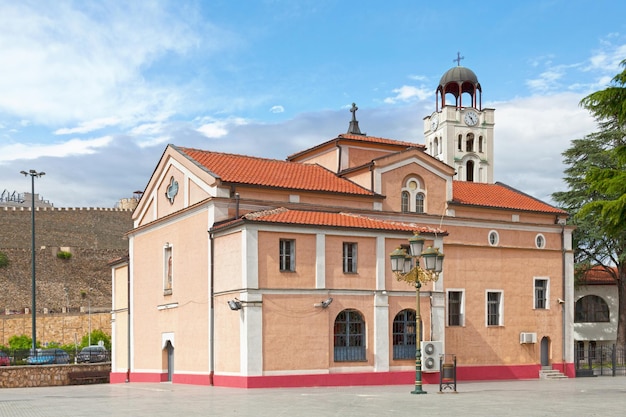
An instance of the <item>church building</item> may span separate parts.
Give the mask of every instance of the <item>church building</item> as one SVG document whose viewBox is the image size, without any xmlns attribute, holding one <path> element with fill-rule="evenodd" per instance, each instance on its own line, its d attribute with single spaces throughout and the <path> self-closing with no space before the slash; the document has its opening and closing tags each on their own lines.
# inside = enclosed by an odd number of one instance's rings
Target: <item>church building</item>
<svg viewBox="0 0 626 417">
<path fill-rule="evenodd" d="M 542 370 L 555 370 L 574 377 L 573 302 L 574 293 L 572 228 L 565 225 L 568 213 L 494 180 L 495 110 L 482 107 L 482 87 L 473 71 L 458 65 L 445 73 L 437 87 L 434 111 L 423 119 L 424 144 L 369 135 L 360 132 L 354 104 L 348 132 L 280 160 L 223 153 L 171 144 L 166 147 L 133 214 L 134 227 L 129 233 L 129 258 L 112 264 L 113 294 L 112 382 L 166 382 L 237 387 L 333 386 L 375 384 L 413 384 L 415 376 L 417 343 L 421 348 L 424 383 L 439 383 L 440 359 L 456 358 L 458 380 L 538 379 Z M 395 278 L 389 254 L 405 247 L 416 233 L 445 256 L 438 280 L 422 284 L 417 300 L 415 287 Z"/>
</svg>

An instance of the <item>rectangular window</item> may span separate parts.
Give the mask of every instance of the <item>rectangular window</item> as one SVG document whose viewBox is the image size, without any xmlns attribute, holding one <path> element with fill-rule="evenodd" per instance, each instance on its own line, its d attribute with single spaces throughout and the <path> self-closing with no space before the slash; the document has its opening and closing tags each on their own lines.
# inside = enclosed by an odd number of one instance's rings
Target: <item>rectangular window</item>
<svg viewBox="0 0 626 417">
<path fill-rule="evenodd" d="M 343 242 L 343 273 L 357 273 L 357 243 L 351 243 Z"/>
<path fill-rule="evenodd" d="M 281 239 L 280 240 L 279 258 L 280 264 L 280 271 L 295 271 L 295 240 Z"/>
<path fill-rule="evenodd" d="M 534 288 L 534 309 L 547 309 L 548 307 L 549 288 L 547 279 L 535 279 L 534 282 L 535 283 Z"/>
<path fill-rule="evenodd" d="M 173 280 L 173 247 L 169 244 L 165 244 L 163 252 L 164 256 L 163 257 L 164 262 L 163 265 L 163 285 L 164 295 L 168 295 L 172 294 Z"/>
<path fill-rule="evenodd" d="M 502 301 L 502 292 L 498 291 L 487 291 L 487 326 L 503 326 Z"/>
<path fill-rule="evenodd" d="M 448 293 L 448 326 L 463 326 L 463 312 L 464 308 L 463 303 L 463 291 L 454 291 L 450 290 Z"/>
</svg>

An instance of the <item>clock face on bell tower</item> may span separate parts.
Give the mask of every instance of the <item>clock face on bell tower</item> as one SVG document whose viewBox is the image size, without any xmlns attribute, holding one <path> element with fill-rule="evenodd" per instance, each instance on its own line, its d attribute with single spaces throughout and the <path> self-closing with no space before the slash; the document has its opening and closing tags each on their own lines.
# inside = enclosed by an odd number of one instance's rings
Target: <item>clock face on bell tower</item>
<svg viewBox="0 0 626 417">
<path fill-rule="evenodd" d="M 482 88 L 475 73 L 468 68 L 457 65 L 449 70 L 442 76 L 436 91 L 436 109 L 431 115 L 424 118 L 424 129 L 427 151 L 430 155 L 455 168 L 457 173 L 454 180 L 488 183 L 493 183 L 494 109 L 482 108 Z M 460 61 L 455 60 L 459 65 Z"/>
</svg>

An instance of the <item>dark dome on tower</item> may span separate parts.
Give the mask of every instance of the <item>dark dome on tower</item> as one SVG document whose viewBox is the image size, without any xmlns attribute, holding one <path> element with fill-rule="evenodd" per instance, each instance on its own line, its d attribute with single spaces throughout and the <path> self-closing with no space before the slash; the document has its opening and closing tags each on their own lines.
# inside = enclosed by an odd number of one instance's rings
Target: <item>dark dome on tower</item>
<svg viewBox="0 0 626 417">
<path fill-rule="evenodd" d="M 437 98 L 437 110 L 447 105 L 446 100 L 446 95 L 452 95 L 454 99 L 453 103 L 457 108 L 470 107 L 481 109 L 482 105 L 482 88 L 475 73 L 471 69 L 461 66 L 457 66 L 447 70 L 441 78 L 436 92 Z M 463 98 L 464 94 L 467 97 Z"/>
<path fill-rule="evenodd" d="M 456 66 L 448 70 L 441 78 L 439 84 L 440 86 L 444 86 L 450 82 L 463 82 L 467 81 L 471 83 L 478 83 L 478 79 L 475 73 L 471 69 L 464 67 L 460 66 Z"/>
</svg>

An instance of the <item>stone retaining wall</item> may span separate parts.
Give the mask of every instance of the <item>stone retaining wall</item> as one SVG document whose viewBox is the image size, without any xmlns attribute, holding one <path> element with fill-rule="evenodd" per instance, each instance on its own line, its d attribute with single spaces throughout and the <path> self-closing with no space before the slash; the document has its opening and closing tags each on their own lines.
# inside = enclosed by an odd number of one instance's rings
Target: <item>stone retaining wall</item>
<svg viewBox="0 0 626 417">
<path fill-rule="evenodd" d="M 88 371 L 106 371 L 110 372 L 111 368 L 110 362 L 105 364 L 56 365 L 41 365 L 0 367 L 0 388 L 40 387 L 70 385 L 68 373 L 72 372 Z"/>
<path fill-rule="evenodd" d="M 106 313 L 91 313 L 39 314 L 36 316 L 37 326 L 37 341 L 44 345 L 46 343 L 55 342 L 63 345 L 72 344 L 76 342 L 80 344 L 82 337 L 89 334 L 89 327 L 92 331 L 100 328 L 106 334 L 111 335 L 111 315 L 108 310 Z M 9 337 L 16 335 L 16 336 L 25 335 L 30 337 L 32 334 L 32 316 L 29 314 L 0 316 L 0 345 L 8 346 Z"/>
</svg>

